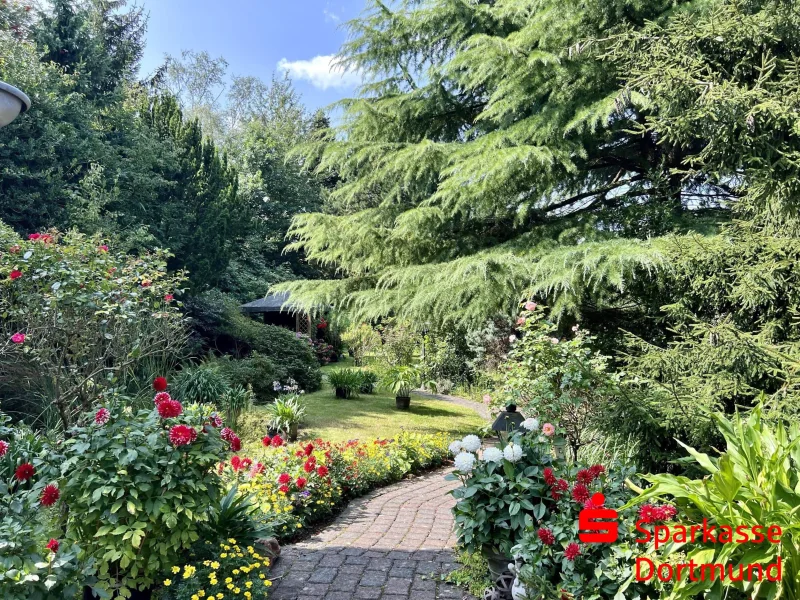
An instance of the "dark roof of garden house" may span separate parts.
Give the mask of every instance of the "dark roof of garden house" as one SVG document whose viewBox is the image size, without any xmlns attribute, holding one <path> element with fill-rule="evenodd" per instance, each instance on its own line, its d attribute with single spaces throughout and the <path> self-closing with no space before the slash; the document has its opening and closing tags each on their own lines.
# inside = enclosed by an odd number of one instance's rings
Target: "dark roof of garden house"
<svg viewBox="0 0 800 600">
<path fill-rule="evenodd" d="M 289 292 L 283 292 L 281 293 L 271 294 L 263 298 L 241 305 L 241 310 L 246 313 L 258 313 L 281 312 L 292 312 L 293 308 L 289 302 Z"/>
</svg>

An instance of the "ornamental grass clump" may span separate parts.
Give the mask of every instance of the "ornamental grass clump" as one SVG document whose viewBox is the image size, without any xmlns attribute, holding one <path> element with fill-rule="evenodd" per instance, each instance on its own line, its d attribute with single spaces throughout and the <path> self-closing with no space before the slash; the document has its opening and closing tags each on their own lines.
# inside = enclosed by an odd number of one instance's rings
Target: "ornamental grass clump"
<svg viewBox="0 0 800 600">
<path fill-rule="evenodd" d="M 119 402 L 85 415 L 80 426 L 73 428 L 63 446 L 64 458 L 61 467 L 63 500 L 69 508 L 66 520 L 67 537 L 81 546 L 81 558 L 93 560 L 97 569 L 95 589 L 126 595 L 135 589 L 143 590 L 153 585 L 162 572 L 176 562 L 178 555 L 200 539 L 201 528 L 211 520 L 218 510 L 223 489 L 215 467 L 242 443 L 228 428 L 220 430 L 221 421 L 208 405 L 182 405 L 161 390 L 152 409 L 135 411 Z"/>
</svg>

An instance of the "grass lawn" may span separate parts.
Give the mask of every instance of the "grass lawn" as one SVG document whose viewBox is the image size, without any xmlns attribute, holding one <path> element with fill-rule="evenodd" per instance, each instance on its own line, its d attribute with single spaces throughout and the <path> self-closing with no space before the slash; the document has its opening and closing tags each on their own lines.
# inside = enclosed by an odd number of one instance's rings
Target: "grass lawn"
<svg viewBox="0 0 800 600">
<path fill-rule="evenodd" d="M 307 409 L 306 419 L 299 432 L 301 439 L 313 439 L 318 437 L 329 441 L 343 441 L 354 439 L 392 438 L 404 430 L 425 433 L 445 432 L 456 438 L 468 433 L 474 433 L 484 425 L 484 421 L 471 409 L 443 401 L 427 399 L 412 394 L 410 411 L 396 411 L 394 396 L 381 392 L 373 394 L 362 394 L 356 398 L 345 400 L 335 398 L 333 389 L 325 384 L 322 390 L 303 396 Z M 353 366 L 350 359 L 323 367 L 323 371 Z M 263 411 L 263 407 L 253 407 L 251 415 Z"/>
</svg>

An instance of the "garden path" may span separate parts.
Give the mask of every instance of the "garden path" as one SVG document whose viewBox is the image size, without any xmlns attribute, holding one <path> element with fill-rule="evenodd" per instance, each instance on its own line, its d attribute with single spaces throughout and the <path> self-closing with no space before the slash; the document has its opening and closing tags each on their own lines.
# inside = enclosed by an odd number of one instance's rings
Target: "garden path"
<svg viewBox="0 0 800 600">
<path fill-rule="evenodd" d="M 451 509 L 455 501 L 448 493 L 458 483 L 443 480 L 447 470 L 441 470 L 377 490 L 362 498 L 351 502 L 335 522 L 306 541 L 285 547 L 273 568 L 271 577 L 276 578 L 270 598 L 274 600 L 414 600 L 469 599 L 474 598 L 457 588 L 441 581 L 439 576 L 455 569 L 453 550 L 455 542 Z"/>
<path fill-rule="evenodd" d="M 445 401 L 464 406 L 473 410 L 484 419 L 489 420 L 490 416 L 488 407 L 484 404 L 480 403 L 461 397 L 443 394 L 433 393 L 415 389 L 414 394 L 427 398 Z"/>
</svg>

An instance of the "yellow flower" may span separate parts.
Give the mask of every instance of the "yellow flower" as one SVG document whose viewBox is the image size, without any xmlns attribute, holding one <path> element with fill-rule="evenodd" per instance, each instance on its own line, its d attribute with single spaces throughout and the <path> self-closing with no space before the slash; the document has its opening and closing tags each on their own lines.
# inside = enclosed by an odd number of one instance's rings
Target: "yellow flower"
<svg viewBox="0 0 800 600">
<path fill-rule="evenodd" d="M 176 574 L 180 572 L 180 567 L 176 566 L 173 566 L 172 569 L 171 568 L 173 574 Z"/>
<path fill-rule="evenodd" d="M 265 579 L 265 575 L 262 573 L 260 573 L 259 576 L 260 579 Z"/>
<path fill-rule="evenodd" d="M 232 583 L 233 579 L 230 577 L 229 577 L 225 579 L 225 582 L 228 583 Z"/>
<path fill-rule="evenodd" d="M 170 579 L 165 579 L 163 583 L 164 586 L 170 586 L 172 582 Z"/>
<path fill-rule="evenodd" d="M 230 590 L 233 590 L 235 586 L 231 583 L 228 583 L 226 587 Z"/>
<path fill-rule="evenodd" d="M 231 538 L 230 537 L 227 541 L 231 544 L 235 544 L 238 542 L 235 539 Z"/>
<path fill-rule="evenodd" d="M 272 586 L 272 581 L 271 581 L 267 579 L 263 582 L 266 587 L 268 587 Z"/>
<path fill-rule="evenodd" d="M 223 553 L 219 555 L 221 556 L 219 557 L 223 558 L 227 558 L 228 554 L 227 553 Z"/>
<path fill-rule="evenodd" d="M 234 591 L 234 594 L 239 594 L 241 591 L 239 587 L 235 587 L 233 591 Z"/>
<path fill-rule="evenodd" d="M 204 590 L 200 589 L 202 590 L 198 590 L 197 595 L 201 598 L 205 596 L 205 594 Z"/>
<path fill-rule="evenodd" d="M 225 596 L 221 593 L 218 593 L 216 596 L 216 597 L 218 600 L 222 600 L 224 597 Z"/>
<path fill-rule="evenodd" d="M 199 600 L 199 596 L 196 594 L 195 594 L 191 596 L 191 600 Z"/>
<path fill-rule="evenodd" d="M 252 581 L 247 581 L 245 584 L 245 585 L 248 589 L 252 587 L 253 584 Z"/>
<path fill-rule="evenodd" d="M 213 561 L 210 565 L 212 569 L 216 570 L 217 569 L 221 566 L 220 565 L 217 561 Z"/>
<path fill-rule="evenodd" d="M 245 597 L 249 599 L 253 596 L 252 595 L 249 591 L 246 591 L 244 594 Z"/>
<path fill-rule="evenodd" d="M 187 579 L 193 576 L 196 571 L 196 567 L 189 565 L 188 564 L 185 568 L 183 575 L 183 579 Z"/>
<path fill-rule="evenodd" d="M 239 569 L 234 569 L 232 572 L 232 574 L 237 575 L 240 573 Z"/>
</svg>

